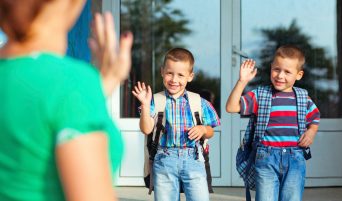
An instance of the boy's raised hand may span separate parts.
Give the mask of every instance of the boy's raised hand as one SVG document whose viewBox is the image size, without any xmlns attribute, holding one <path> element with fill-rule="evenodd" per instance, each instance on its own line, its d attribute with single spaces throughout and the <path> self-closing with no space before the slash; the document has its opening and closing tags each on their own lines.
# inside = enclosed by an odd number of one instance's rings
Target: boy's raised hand
<svg viewBox="0 0 342 201">
<path fill-rule="evenodd" d="M 241 64 L 240 69 L 240 81 L 244 82 L 248 82 L 254 78 L 257 72 L 257 68 L 255 68 L 255 61 L 251 59 L 247 59 Z"/>
<path fill-rule="evenodd" d="M 145 83 L 143 81 L 142 83 L 138 82 L 136 86 L 135 85 L 133 92 L 132 90 L 132 94 L 141 102 L 141 105 L 148 106 L 150 105 L 152 97 L 152 91 L 149 85 L 146 87 Z"/>
</svg>

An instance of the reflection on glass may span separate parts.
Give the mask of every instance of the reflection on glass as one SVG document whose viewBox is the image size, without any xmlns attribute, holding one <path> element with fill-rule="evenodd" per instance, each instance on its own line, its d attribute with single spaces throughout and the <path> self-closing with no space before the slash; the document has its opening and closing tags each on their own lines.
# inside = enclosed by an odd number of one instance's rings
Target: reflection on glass
<svg viewBox="0 0 342 201">
<path fill-rule="evenodd" d="M 91 61 L 91 52 L 87 42 L 91 31 L 90 26 L 93 14 L 93 13 L 97 12 L 101 12 L 102 8 L 102 1 L 94 0 L 87 0 L 85 5 L 80 16 L 79 17 L 76 23 L 73 27 L 68 34 L 68 42 L 67 55 L 89 62 Z"/>
<path fill-rule="evenodd" d="M 68 40 L 67 55 L 76 58 L 90 62 L 91 57 L 90 52 L 87 41 L 90 35 L 90 29 L 89 25 L 91 21 L 91 1 L 87 1 L 76 23 L 70 31 L 69 30 L 68 36 Z"/>
<path fill-rule="evenodd" d="M 342 101 L 339 95 L 342 87 L 341 85 L 342 74 L 338 75 L 337 72 L 342 66 L 337 64 L 338 62 L 337 58 L 341 58 L 337 52 L 337 40 L 341 41 L 341 38 L 337 38 L 336 27 L 338 26 L 336 8 L 337 4 L 336 0 L 328 1 L 313 0 L 309 2 L 292 0 L 284 1 L 263 0 L 259 1 L 247 0 L 242 0 L 242 49 L 255 59 L 261 68 L 256 79 L 250 84 L 249 89 L 254 88 L 256 85 L 269 83 L 270 64 L 273 58 L 273 55 L 277 47 L 284 44 L 294 44 L 305 50 L 306 58 L 305 73 L 303 79 L 296 85 L 308 90 L 311 97 L 320 109 L 321 117 L 326 118 L 342 118 Z"/>
<path fill-rule="evenodd" d="M 137 81 L 143 81 L 151 86 L 154 94 L 163 89 L 162 79 L 160 75 L 160 69 L 163 59 L 164 53 L 171 48 L 176 47 L 183 47 L 188 49 L 194 54 L 195 60 L 195 78 L 187 87 L 187 89 L 198 93 L 203 90 L 207 90 L 213 93 L 215 109 L 220 113 L 220 11 L 220 1 L 192 0 L 183 1 L 181 0 L 159 1 L 148 0 L 144 1 L 138 0 L 122 0 L 121 3 L 120 31 L 130 30 L 133 31 L 134 36 L 132 69 L 129 80 L 125 83 L 121 89 L 121 117 L 139 117 L 137 109 L 140 103 L 131 95 L 132 88 Z"/>
<path fill-rule="evenodd" d="M 0 48 L 5 44 L 7 40 L 6 36 L 2 31 L 0 28 Z"/>
</svg>

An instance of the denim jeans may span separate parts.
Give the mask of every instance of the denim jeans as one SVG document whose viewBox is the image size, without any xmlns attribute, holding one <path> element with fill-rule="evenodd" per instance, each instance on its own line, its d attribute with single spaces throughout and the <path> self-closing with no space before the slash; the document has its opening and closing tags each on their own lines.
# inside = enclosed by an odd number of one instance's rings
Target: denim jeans
<svg viewBox="0 0 342 201">
<path fill-rule="evenodd" d="M 154 195 L 155 201 L 180 201 L 180 183 L 182 183 L 182 187 L 184 191 L 187 201 L 209 201 L 209 195 L 206 176 L 204 161 L 202 153 L 197 154 L 194 148 L 187 148 L 183 149 L 175 148 L 169 148 L 165 149 L 159 149 L 155 157 L 153 167 L 154 191 Z"/>
<path fill-rule="evenodd" d="M 306 163 L 304 158 L 302 149 L 295 147 L 270 147 L 260 146 L 257 150 L 255 165 L 256 175 L 256 201 L 301 201 L 304 188 L 306 167 Z"/>
</svg>

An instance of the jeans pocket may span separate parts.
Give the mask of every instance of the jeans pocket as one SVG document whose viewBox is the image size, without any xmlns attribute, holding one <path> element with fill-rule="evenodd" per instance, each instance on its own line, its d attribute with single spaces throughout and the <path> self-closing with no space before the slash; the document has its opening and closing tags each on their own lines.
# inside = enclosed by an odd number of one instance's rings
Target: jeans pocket
<svg viewBox="0 0 342 201">
<path fill-rule="evenodd" d="M 155 163 L 156 162 L 157 162 L 161 160 L 163 160 L 161 159 L 166 157 L 166 153 L 165 155 L 164 151 L 159 151 L 159 149 L 154 158 Z"/>
<path fill-rule="evenodd" d="M 292 158 L 298 161 L 304 162 L 305 160 L 304 155 L 302 150 L 293 150 L 292 154 L 291 155 Z"/>
<path fill-rule="evenodd" d="M 260 148 L 257 149 L 256 156 L 256 161 L 261 160 L 262 160 L 266 159 L 269 155 L 269 153 L 266 149 L 258 147 Z"/>
</svg>

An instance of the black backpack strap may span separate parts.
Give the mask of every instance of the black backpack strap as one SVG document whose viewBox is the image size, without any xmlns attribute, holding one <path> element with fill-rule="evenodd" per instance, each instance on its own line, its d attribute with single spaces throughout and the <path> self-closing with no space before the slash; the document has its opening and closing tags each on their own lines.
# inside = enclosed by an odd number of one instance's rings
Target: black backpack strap
<svg viewBox="0 0 342 201">
<path fill-rule="evenodd" d="M 202 123 L 199 116 L 199 112 L 197 111 L 195 112 L 194 113 L 195 118 L 196 122 L 196 125 L 202 125 Z M 205 147 L 203 147 L 204 143 L 204 139 L 202 137 L 199 141 L 199 143 L 203 149 L 204 151 Z M 195 146 L 195 151 L 197 156 L 196 159 L 198 159 L 198 148 L 199 147 Z"/>
<path fill-rule="evenodd" d="M 197 111 L 195 112 L 194 113 L 197 125 L 202 125 L 202 123 L 200 119 L 199 112 Z"/>
<path fill-rule="evenodd" d="M 149 152 L 150 158 L 149 156 L 150 162 L 150 174 L 148 180 L 149 178 L 149 194 L 151 194 L 153 190 L 154 187 L 153 182 L 153 178 L 152 169 L 154 158 L 157 152 L 159 143 L 159 140 L 161 132 L 165 132 L 165 128 L 163 125 L 163 120 L 164 112 L 158 112 L 157 122 L 156 127 L 155 137 L 154 140 L 152 139 L 153 133 L 148 136 L 148 144 L 147 144 Z"/>
<path fill-rule="evenodd" d="M 194 111 L 194 115 L 196 120 L 196 125 L 202 125 L 202 123 L 200 119 L 199 113 L 197 110 L 195 113 Z M 202 147 L 204 143 L 204 139 L 202 137 L 200 140 L 200 144 Z"/>
<path fill-rule="evenodd" d="M 156 155 L 159 143 L 159 140 L 161 132 L 165 133 L 165 127 L 163 125 L 163 120 L 164 112 L 158 112 L 158 117 L 156 127 L 156 132 L 154 140 L 152 142 L 152 136 L 151 134 L 151 138 L 149 142 L 150 146 L 150 160 L 152 160 L 153 162 L 155 155 Z"/>
</svg>

